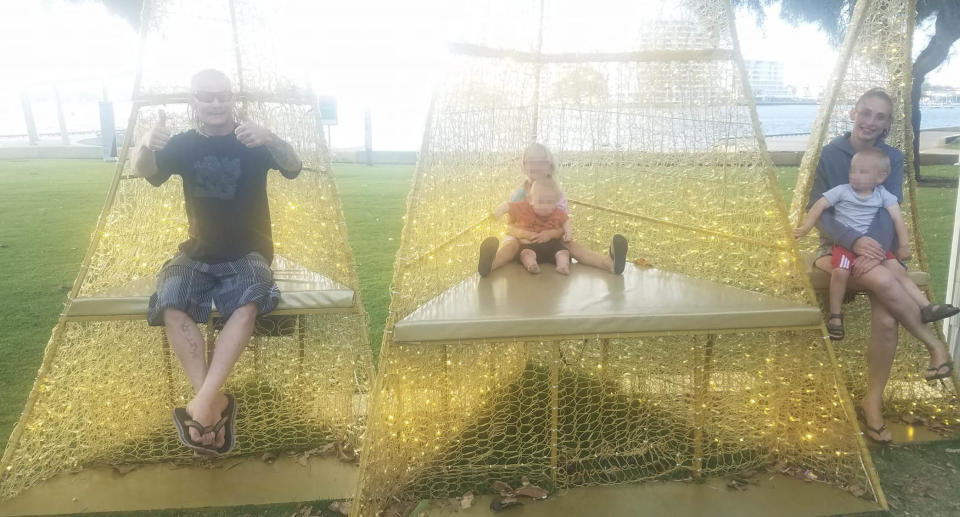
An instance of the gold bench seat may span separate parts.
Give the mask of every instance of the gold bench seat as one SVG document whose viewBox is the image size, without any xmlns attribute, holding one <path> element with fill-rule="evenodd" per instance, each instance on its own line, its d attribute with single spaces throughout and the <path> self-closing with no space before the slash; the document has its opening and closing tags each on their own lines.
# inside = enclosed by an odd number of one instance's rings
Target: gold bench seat
<svg viewBox="0 0 960 517">
<path fill-rule="evenodd" d="M 552 336 L 646 333 L 677 331 L 714 331 L 749 328 L 772 328 L 818 326 L 821 321 L 820 311 L 815 307 L 729 286 L 655 269 L 641 269 L 629 264 L 621 277 L 594 268 L 573 264 L 570 276 L 559 275 L 548 264 L 539 275 L 528 274 L 518 265 L 511 264 L 482 279 L 475 275 L 435 297 L 395 325 L 392 336 L 395 342 L 452 341 L 460 340 Z"/>
<path fill-rule="evenodd" d="M 271 314 L 302 314 L 332 309 L 344 309 L 353 308 L 355 301 L 354 291 L 327 277 L 308 270 L 292 261 L 276 256 L 273 266 L 274 278 L 281 292 L 281 297 L 277 307 Z M 85 296 L 71 299 L 66 310 L 67 319 L 85 320 L 102 319 L 144 319 L 147 313 L 149 299 L 155 290 L 156 284 L 156 277 L 142 277 L 123 286 L 106 290 L 94 296 Z M 213 316 L 218 315 L 214 309 Z"/>
</svg>

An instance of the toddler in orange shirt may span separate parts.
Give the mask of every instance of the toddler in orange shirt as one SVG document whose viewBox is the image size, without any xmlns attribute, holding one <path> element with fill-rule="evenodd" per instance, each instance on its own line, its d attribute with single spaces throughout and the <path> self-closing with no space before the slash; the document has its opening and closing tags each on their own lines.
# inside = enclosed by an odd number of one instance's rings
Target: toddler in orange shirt
<svg viewBox="0 0 960 517">
<path fill-rule="evenodd" d="M 559 205 L 562 195 L 559 185 L 551 178 L 541 178 L 532 183 L 529 200 L 504 203 L 495 210 L 494 215 L 498 217 L 506 213 L 509 217 L 507 234 L 517 238 L 520 243 L 519 252 L 514 251 L 525 269 L 531 273 L 540 273 L 540 263 L 554 263 L 558 273 L 569 274 L 570 264 L 570 253 L 563 241 L 570 241 L 571 230 L 567 214 Z M 494 263 L 502 265 L 516 257 L 500 257 Z M 502 248 L 498 252 L 510 253 L 509 249 Z"/>
</svg>

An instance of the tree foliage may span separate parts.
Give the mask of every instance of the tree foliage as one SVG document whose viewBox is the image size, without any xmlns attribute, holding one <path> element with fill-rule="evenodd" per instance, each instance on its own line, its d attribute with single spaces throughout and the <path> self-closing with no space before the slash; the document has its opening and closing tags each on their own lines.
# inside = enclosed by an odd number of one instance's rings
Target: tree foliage
<svg viewBox="0 0 960 517">
<path fill-rule="evenodd" d="M 921 124 L 921 113 L 919 105 L 926 75 L 937 68 L 947 60 L 951 48 L 960 37 L 960 0 L 916 0 L 916 23 L 920 23 L 929 20 L 934 20 L 934 34 L 913 63 L 912 117 L 914 136 L 914 156 L 917 179 L 920 179 L 919 154 L 919 128 Z M 764 7 L 774 4 L 780 4 L 780 18 L 794 25 L 805 22 L 815 24 L 827 35 L 830 43 L 838 47 L 842 42 L 857 0 L 732 0 L 734 5 L 743 7 L 754 13 L 759 23 L 764 20 Z"/>
</svg>

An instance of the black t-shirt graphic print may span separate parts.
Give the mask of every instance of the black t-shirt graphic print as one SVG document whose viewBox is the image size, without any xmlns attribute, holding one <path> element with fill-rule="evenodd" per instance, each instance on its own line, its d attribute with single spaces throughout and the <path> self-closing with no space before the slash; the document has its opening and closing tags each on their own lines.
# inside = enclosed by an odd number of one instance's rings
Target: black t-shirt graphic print
<svg viewBox="0 0 960 517">
<path fill-rule="evenodd" d="M 180 245 L 180 250 L 195 260 L 211 264 L 237 260 L 252 251 L 258 252 L 270 262 L 273 256 L 273 245 L 269 207 L 266 189 L 266 177 L 269 169 L 280 169 L 266 147 L 247 148 L 232 134 L 221 136 L 206 136 L 193 130 L 173 136 L 163 150 L 156 152 L 158 174 L 147 178 L 155 186 L 161 185 L 174 173 L 182 176 L 186 215 L 189 223 L 189 239 Z M 296 173 L 284 173 L 288 177 L 295 177 Z"/>
</svg>

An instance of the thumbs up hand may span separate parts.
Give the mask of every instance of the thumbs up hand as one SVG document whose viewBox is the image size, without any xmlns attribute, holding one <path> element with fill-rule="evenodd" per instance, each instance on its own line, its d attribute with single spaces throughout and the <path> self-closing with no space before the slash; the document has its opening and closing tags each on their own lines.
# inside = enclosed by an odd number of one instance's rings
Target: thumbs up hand
<svg viewBox="0 0 960 517">
<path fill-rule="evenodd" d="M 146 146 L 153 151 L 158 151 L 165 148 L 170 139 L 171 135 L 170 131 L 166 126 L 166 113 L 162 108 L 158 114 L 158 122 L 150 131 L 146 137 Z"/>
<path fill-rule="evenodd" d="M 245 116 L 241 116 L 241 122 L 235 130 L 236 137 L 242 144 L 249 148 L 253 148 L 265 145 L 273 142 L 276 138 L 274 134 L 267 129 L 247 120 Z"/>
</svg>

